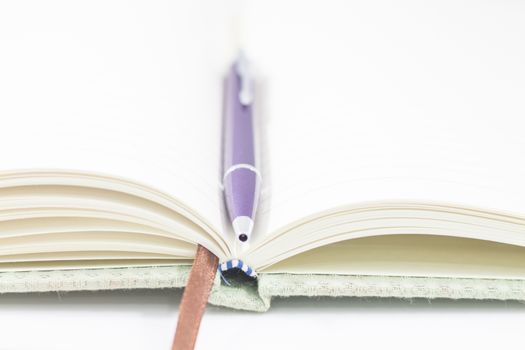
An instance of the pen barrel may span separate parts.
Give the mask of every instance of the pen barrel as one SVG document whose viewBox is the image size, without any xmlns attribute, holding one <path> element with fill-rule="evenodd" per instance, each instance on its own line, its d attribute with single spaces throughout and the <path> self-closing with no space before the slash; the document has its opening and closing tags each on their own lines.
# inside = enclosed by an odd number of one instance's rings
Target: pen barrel
<svg viewBox="0 0 525 350">
<path fill-rule="evenodd" d="M 233 221 L 236 217 L 243 216 L 253 218 L 255 214 L 257 202 L 258 202 L 260 181 L 258 174 L 246 168 L 240 168 L 228 174 L 227 175 L 224 180 L 224 192 L 226 204 L 230 218 Z"/>
<path fill-rule="evenodd" d="M 252 109 L 251 104 L 243 105 L 240 99 L 241 80 L 234 64 L 229 72 L 225 82 L 223 133 L 223 181 L 226 206 L 231 220 L 241 216 L 254 217 L 258 200 L 261 179 L 255 163 L 256 155 Z"/>
<path fill-rule="evenodd" d="M 228 75 L 225 85 L 226 90 L 225 97 L 223 140 L 224 144 L 223 155 L 223 172 L 226 172 L 232 166 L 238 164 L 248 164 L 256 167 L 255 159 L 254 129 L 252 107 L 251 105 L 242 105 L 239 98 L 240 86 L 241 82 L 234 65 Z"/>
</svg>

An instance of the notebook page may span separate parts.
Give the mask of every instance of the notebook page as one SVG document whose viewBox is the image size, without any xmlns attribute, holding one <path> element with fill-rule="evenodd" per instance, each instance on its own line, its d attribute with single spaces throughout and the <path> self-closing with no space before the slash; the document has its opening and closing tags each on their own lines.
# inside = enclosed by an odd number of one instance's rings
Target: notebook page
<svg viewBox="0 0 525 350">
<path fill-rule="evenodd" d="M 265 231 L 271 232 L 300 218 L 341 205 L 384 200 L 416 200 L 446 202 L 525 214 L 525 140 L 523 136 L 525 108 L 523 101 L 525 94 L 525 4 L 513 1 L 435 1 L 429 2 L 380 0 L 359 2 L 329 1 L 250 2 L 246 9 L 245 33 L 247 50 L 256 64 L 261 83 L 258 105 L 264 139 L 264 191 L 259 214 Z"/>
<path fill-rule="evenodd" d="M 230 9 L 212 1 L 102 1 L 76 2 L 51 0 L 47 1 L 1 2 L 0 8 L 0 113 L 3 122 L 0 131 L 0 170 L 36 168 L 71 169 L 104 173 L 141 182 L 178 198 L 218 228 L 220 224 L 219 195 L 218 185 L 220 158 L 221 79 L 231 51 L 231 36 L 228 17 Z"/>
</svg>

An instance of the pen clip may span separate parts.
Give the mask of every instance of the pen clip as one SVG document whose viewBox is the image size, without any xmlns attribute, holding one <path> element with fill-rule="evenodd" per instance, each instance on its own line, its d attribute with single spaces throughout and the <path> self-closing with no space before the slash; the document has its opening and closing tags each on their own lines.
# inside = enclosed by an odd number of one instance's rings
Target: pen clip
<svg viewBox="0 0 525 350">
<path fill-rule="evenodd" d="M 243 53 L 240 53 L 236 65 L 236 71 L 240 79 L 239 100 L 242 105 L 247 106 L 253 103 L 253 89 L 251 76 L 248 61 Z"/>
</svg>

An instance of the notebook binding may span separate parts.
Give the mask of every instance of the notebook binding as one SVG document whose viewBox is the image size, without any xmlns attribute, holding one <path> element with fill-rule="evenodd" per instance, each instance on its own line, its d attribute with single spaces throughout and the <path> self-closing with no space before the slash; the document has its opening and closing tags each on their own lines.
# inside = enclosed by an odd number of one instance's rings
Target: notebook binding
<svg viewBox="0 0 525 350">
<path fill-rule="evenodd" d="M 233 259 L 219 264 L 219 268 L 218 269 L 222 272 L 228 271 L 228 270 L 232 269 L 237 268 L 244 272 L 247 276 L 255 278 L 257 277 L 257 274 L 254 269 L 252 269 L 249 265 L 238 259 Z"/>
</svg>

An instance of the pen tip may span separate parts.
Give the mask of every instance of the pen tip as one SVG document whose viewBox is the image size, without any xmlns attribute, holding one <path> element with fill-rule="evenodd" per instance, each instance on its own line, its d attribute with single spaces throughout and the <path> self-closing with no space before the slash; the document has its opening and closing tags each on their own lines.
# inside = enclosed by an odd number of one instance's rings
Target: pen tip
<svg viewBox="0 0 525 350">
<path fill-rule="evenodd" d="M 252 232 L 254 224 L 253 220 L 247 216 L 238 216 L 233 220 L 232 224 L 236 238 L 242 243 L 247 243 Z"/>
</svg>

